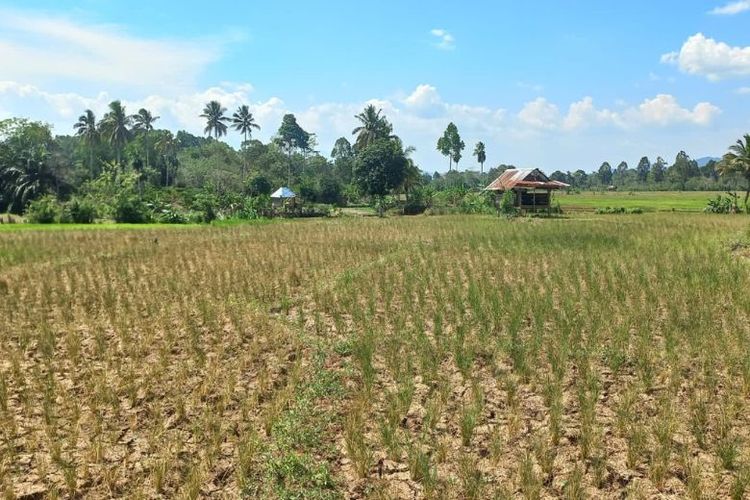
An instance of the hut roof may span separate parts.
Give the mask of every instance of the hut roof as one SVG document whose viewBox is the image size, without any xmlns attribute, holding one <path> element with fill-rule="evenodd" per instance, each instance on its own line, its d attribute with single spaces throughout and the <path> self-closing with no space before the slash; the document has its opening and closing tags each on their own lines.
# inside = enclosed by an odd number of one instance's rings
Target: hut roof
<svg viewBox="0 0 750 500">
<path fill-rule="evenodd" d="M 284 186 L 285 187 L 281 187 L 271 194 L 270 197 L 273 199 L 282 199 L 295 198 L 296 194 L 289 188 Z"/>
<path fill-rule="evenodd" d="M 539 189 L 549 189 L 554 190 L 570 186 L 562 182 L 551 180 L 540 169 L 534 168 L 532 169 L 510 169 L 506 170 L 496 179 L 484 189 L 491 191 L 504 191 L 516 188 Z"/>
</svg>

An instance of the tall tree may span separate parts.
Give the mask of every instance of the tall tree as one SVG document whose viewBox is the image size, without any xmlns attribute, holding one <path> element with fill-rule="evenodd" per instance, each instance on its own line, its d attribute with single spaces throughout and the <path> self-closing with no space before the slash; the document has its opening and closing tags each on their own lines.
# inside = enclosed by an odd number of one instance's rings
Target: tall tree
<svg viewBox="0 0 750 500">
<path fill-rule="evenodd" d="M 599 168 L 598 172 L 601 184 L 606 185 L 610 185 L 612 181 L 613 174 L 612 169 L 609 163 L 605 161 Z"/>
<path fill-rule="evenodd" d="M 123 148 L 130 138 L 131 132 L 129 127 L 132 125 L 132 118 L 126 113 L 126 109 L 119 100 L 109 103 L 109 110 L 103 117 L 99 125 L 103 135 L 107 141 L 115 149 L 117 164 L 122 166 L 121 156 Z"/>
<path fill-rule="evenodd" d="M 252 130 L 260 130 L 260 126 L 256 123 L 253 115 L 250 111 L 248 105 L 241 105 L 234 113 L 232 116 L 232 125 L 235 130 L 243 134 L 243 143 L 248 141 L 248 138 L 252 136 Z"/>
<path fill-rule="evenodd" d="M 473 154 L 477 159 L 478 163 L 480 163 L 480 175 L 483 174 L 483 166 L 486 159 L 486 155 L 485 144 L 480 140 L 475 146 Z"/>
<path fill-rule="evenodd" d="M 653 181 L 657 183 L 664 181 L 665 176 L 666 172 L 666 162 L 660 155 L 652 165 L 650 174 Z"/>
<path fill-rule="evenodd" d="M 649 159 L 646 155 L 640 159 L 636 169 L 637 178 L 639 182 L 644 183 L 647 181 L 648 175 L 651 170 L 651 164 Z"/>
<path fill-rule="evenodd" d="M 445 156 L 449 156 L 449 171 L 451 171 L 453 163 L 459 164 L 458 163 L 462 157 L 462 151 L 465 147 L 465 143 L 462 141 L 455 124 L 451 121 L 448 125 L 442 137 L 438 140 L 437 149 Z"/>
<path fill-rule="evenodd" d="M 335 160 L 352 158 L 353 154 L 353 150 L 350 142 L 344 137 L 340 137 L 335 143 L 331 153 L 331 157 Z"/>
<path fill-rule="evenodd" d="M 391 191 L 402 185 L 408 165 L 408 161 L 399 141 L 387 139 L 378 139 L 358 153 L 354 168 L 354 177 L 361 191 L 377 200 L 379 216 L 383 214 L 383 197 Z"/>
<path fill-rule="evenodd" d="M 158 140 L 155 145 L 158 153 L 162 156 L 164 167 L 164 180 L 165 186 L 170 186 L 170 174 L 172 174 L 172 183 L 174 180 L 179 163 L 177 156 L 177 151 L 179 144 L 179 142 L 175 136 L 169 131 L 165 131 Z"/>
<path fill-rule="evenodd" d="M 200 117 L 206 119 L 206 126 L 204 129 L 204 133 L 210 136 L 212 135 L 216 139 L 227 134 L 227 123 L 230 119 L 224 115 L 227 110 L 217 101 L 213 100 L 206 104 Z"/>
<path fill-rule="evenodd" d="M 343 183 L 348 184 L 352 181 L 352 173 L 354 158 L 354 152 L 351 143 L 343 136 L 336 140 L 330 156 L 334 159 L 334 170 L 336 175 Z"/>
<path fill-rule="evenodd" d="M 676 156 L 674 164 L 668 168 L 667 173 L 670 181 L 679 183 L 682 185 L 691 177 L 701 175 L 696 161 L 691 159 L 688 154 L 681 150 Z"/>
<path fill-rule="evenodd" d="M 742 138 L 728 148 L 728 152 L 723 157 L 718 168 L 722 176 L 731 173 L 737 173 L 744 177 L 747 183 L 744 204 L 746 212 L 750 212 L 750 207 L 748 207 L 748 200 L 750 197 L 750 134 L 745 134 Z"/>
<path fill-rule="evenodd" d="M 311 134 L 304 130 L 298 123 L 294 114 L 285 114 L 282 119 L 282 122 L 277 132 L 275 141 L 287 155 L 288 161 L 288 177 L 287 182 L 291 185 L 292 169 L 292 154 L 296 151 L 300 150 L 306 153 L 310 148 Z"/>
<path fill-rule="evenodd" d="M 44 194 L 52 192 L 58 194 L 64 183 L 55 167 L 52 155 L 55 146 L 49 125 L 39 122 L 33 122 L 22 119 L 0 120 L 0 199 L 0 210 L 8 209 L 11 211 L 20 213 L 28 202 Z"/>
<path fill-rule="evenodd" d="M 260 130 L 260 126 L 256 123 L 253 115 L 250 111 L 248 105 L 241 105 L 234 113 L 232 117 L 232 125 L 235 130 L 243 134 L 243 139 L 242 148 L 244 149 L 249 137 L 251 137 L 253 129 Z M 243 155 L 243 178 L 246 171 L 247 171 L 247 160 L 246 155 Z"/>
<path fill-rule="evenodd" d="M 146 167 L 150 167 L 149 156 L 149 151 L 150 147 L 149 140 L 150 133 L 154 130 L 153 124 L 161 117 L 157 116 L 153 116 L 152 113 L 144 108 L 141 108 L 137 114 L 133 115 L 134 130 L 140 131 L 144 133 L 144 147 L 145 151 Z"/>
<path fill-rule="evenodd" d="M 381 115 L 382 109 L 376 109 L 374 105 L 370 104 L 362 112 L 354 117 L 360 122 L 360 126 L 356 127 L 351 133 L 356 136 L 355 149 L 362 150 L 379 139 L 389 139 L 392 135 L 392 126 L 385 117 Z"/>
<path fill-rule="evenodd" d="M 277 133 L 277 140 L 289 150 L 300 150 L 304 152 L 308 151 L 310 147 L 311 134 L 304 130 L 298 123 L 294 114 L 287 114 L 282 118 L 282 122 Z"/>
<path fill-rule="evenodd" d="M 92 110 L 87 109 L 78 119 L 74 126 L 77 136 L 81 138 L 86 145 L 89 155 L 89 173 L 92 178 L 94 177 L 94 169 L 93 165 L 94 161 L 94 149 L 99 140 L 100 136 L 97 126 L 96 116 Z"/>
</svg>

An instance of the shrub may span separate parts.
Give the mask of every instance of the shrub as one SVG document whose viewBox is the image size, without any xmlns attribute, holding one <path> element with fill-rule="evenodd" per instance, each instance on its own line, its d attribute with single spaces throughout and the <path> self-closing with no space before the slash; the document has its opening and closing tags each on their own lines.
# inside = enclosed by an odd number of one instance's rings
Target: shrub
<svg viewBox="0 0 750 500">
<path fill-rule="evenodd" d="M 89 224 L 94 222 L 97 214 L 96 207 L 92 201 L 87 199 L 75 197 L 63 205 L 60 217 L 60 222 L 67 223 Z"/>
<path fill-rule="evenodd" d="M 271 194 L 273 188 L 271 183 L 266 177 L 261 175 L 257 175 L 248 181 L 247 192 L 252 196 L 267 195 Z"/>
<path fill-rule="evenodd" d="M 704 208 L 704 212 L 722 214 L 735 213 L 738 211 L 737 202 L 737 195 L 728 195 L 726 196 L 718 195 L 714 198 L 709 200 L 706 207 Z"/>
<path fill-rule="evenodd" d="M 184 224 L 188 222 L 188 216 L 182 212 L 175 209 L 171 207 L 167 208 L 163 208 L 157 212 L 156 218 L 158 222 L 166 224 Z"/>
<path fill-rule="evenodd" d="M 46 195 L 29 203 L 26 212 L 26 216 L 29 222 L 43 224 L 53 223 L 58 217 L 59 211 L 59 205 L 55 197 L 51 195 Z"/>
<path fill-rule="evenodd" d="M 342 205 L 344 200 L 343 198 L 342 187 L 339 181 L 333 177 L 324 177 L 320 182 L 320 187 L 318 195 L 318 201 L 322 203 L 338 205 Z"/>
<path fill-rule="evenodd" d="M 199 218 L 199 222 L 209 223 L 218 218 L 219 212 L 219 202 L 216 196 L 210 193 L 199 193 L 195 198 L 192 208 L 200 213 Z"/>
<path fill-rule="evenodd" d="M 124 193 L 117 197 L 114 207 L 114 220 L 119 223 L 147 223 L 151 218 L 149 209 L 145 203 L 137 196 Z"/>
<path fill-rule="evenodd" d="M 235 212 L 234 216 L 239 219 L 250 220 L 268 216 L 271 212 L 271 201 L 268 195 L 260 195 L 262 196 L 250 197 L 245 199 L 239 209 Z"/>
<path fill-rule="evenodd" d="M 318 199 L 318 188 L 313 182 L 309 180 L 305 180 L 299 187 L 299 194 L 302 199 L 309 202 L 313 202 Z"/>
<path fill-rule="evenodd" d="M 514 193 L 509 190 L 504 192 L 500 202 L 499 210 L 501 214 L 510 217 L 517 215 L 518 210 L 515 206 Z"/>
<path fill-rule="evenodd" d="M 487 194 L 469 192 L 464 195 L 459 204 L 459 206 L 461 213 L 471 214 L 486 213 L 492 213 L 492 206 Z"/>
<path fill-rule="evenodd" d="M 404 215 L 417 215 L 423 213 L 431 205 L 432 191 L 430 188 L 418 187 L 411 190 L 408 199 L 405 204 L 403 210 Z"/>
</svg>

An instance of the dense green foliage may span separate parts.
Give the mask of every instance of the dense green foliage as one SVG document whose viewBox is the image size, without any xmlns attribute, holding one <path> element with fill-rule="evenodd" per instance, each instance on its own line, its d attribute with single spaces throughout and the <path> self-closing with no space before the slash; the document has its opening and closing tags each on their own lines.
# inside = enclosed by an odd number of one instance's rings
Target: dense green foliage
<svg viewBox="0 0 750 500">
<path fill-rule="evenodd" d="M 200 115 L 205 121 L 205 137 L 155 128 L 159 118 L 143 107 L 131 116 L 120 101 L 113 101 L 100 121 L 91 110 L 85 110 L 74 124 L 75 135 L 54 135 L 49 124 L 16 118 L 0 121 L 0 212 L 22 213 L 29 210 L 31 202 L 51 194 L 57 205 L 54 220 L 87 222 L 96 218 L 149 221 L 192 221 L 270 215 L 274 210 L 245 210 L 241 208 L 256 203 L 249 199 L 267 195 L 280 186 L 287 186 L 298 194 L 298 204 L 358 205 L 367 203 L 381 208 L 396 207 L 403 213 L 485 212 L 493 206 L 486 198 L 473 196 L 511 165 L 500 165 L 485 172 L 486 147 L 479 141 L 473 151 L 481 171 L 457 171 L 465 145 L 455 124 L 450 123 L 438 141 L 438 149 L 449 158 L 449 173 L 429 175 L 421 171 L 410 156 L 414 149 L 405 145 L 381 111 L 370 104 L 354 118 L 359 124 L 353 129 L 351 141 L 343 136 L 336 141 L 329 159 L 316 150 L 316 135 L 302 128 L 293 114 L 285 114 L 274 137 L 267 144 L 251 137 L 259 128 L 248 106 L 239 106 L 231 115 L 217 100 L 206 104 Z M 605 161 L 596 171 L 554 172 L 550 178 L 570 184 L 572 190 L 666 190 L 746 191 L 745 204 L 750 193 L 750 136 L 745 136 L 718 162 L 711 160 L 702 165 L 681 151 L 670 166 L 662 157 L 653 162 L 643 156 L 635 169 L 622 162 L 614 169 Z M 231 131 L 243 137 L 239 150 L 219 140 Z M 85 199 L 85 215 L 68 203 L 75 196 L 79 205 Z"/>
</svg>

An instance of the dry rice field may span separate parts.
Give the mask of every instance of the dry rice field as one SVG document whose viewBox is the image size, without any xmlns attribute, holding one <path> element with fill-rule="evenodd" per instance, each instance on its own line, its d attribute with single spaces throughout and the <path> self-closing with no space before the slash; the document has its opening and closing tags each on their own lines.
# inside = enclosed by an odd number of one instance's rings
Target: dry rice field
<svg viewBox="0 0 750 500">
<path fill-rule="evenodd" d="M 747 217 L 693 214 L 650 214 L 542 220 L 467 216 L 292 221 L 256 226 L 0 232 L 0 490 L 7 498 L 235 498 L 241 496 L 271 498 L 742 498 L 750 488 L 750 254 L 739 242 L 749 238 Z"/>
</svg>

